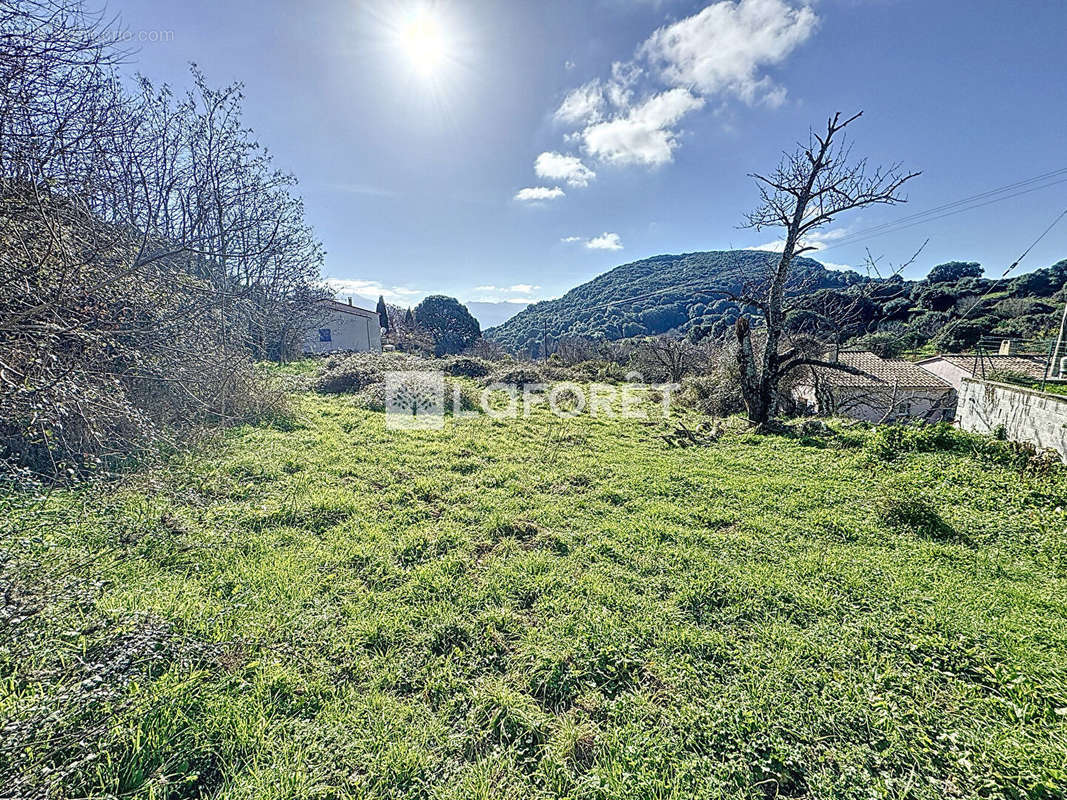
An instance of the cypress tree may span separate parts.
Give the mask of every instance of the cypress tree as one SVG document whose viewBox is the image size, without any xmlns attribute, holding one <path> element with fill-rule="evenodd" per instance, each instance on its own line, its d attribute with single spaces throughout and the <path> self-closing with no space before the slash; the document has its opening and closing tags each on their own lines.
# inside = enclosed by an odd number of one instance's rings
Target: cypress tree
<svg viewBox="0 0 1067 800">
<path fill-rule="evenodd" d="M 383 296 L 380 295 L 378 299 L 376 308 L 380 323 L 381 328 L 387 331 L 389 330 L 389 321 L 387 308 Z"/>
</svg>

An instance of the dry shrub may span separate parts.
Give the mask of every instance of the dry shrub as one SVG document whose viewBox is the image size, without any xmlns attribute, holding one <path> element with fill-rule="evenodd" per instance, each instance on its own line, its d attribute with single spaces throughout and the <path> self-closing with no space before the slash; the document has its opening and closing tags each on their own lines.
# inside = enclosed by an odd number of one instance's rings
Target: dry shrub
<svg viewBox="0 0 1067 800">
<path fill-rule="evenodd" d="M 464 356 L 455 356 L 444 361 L 443 370 L 445 374 L 454 377 L 479 378 L 484 377 L 489 374 L 493 365 L 479 358 Z"/>
<path fill-rule="evenodd" d="M 125 82 L 118 69 L 128 56 L 110 23 L 77 0 L 39 0 L 0 5 L 0 119 L 0 475 L 44 479 L 77 475 L 182 438 L 206 424 L 229 424 L 271 412 L 278 400 L 258 395 L 250 357 L 280 357 L 290 350 L 316 315 L 321 247 L 303 221 L 302 204 L 289 190 L 294 179 L 271 165 L 270 158 L 241 122 L 240 88 L 212 89 L 194 67 L 192 91 L 184 97 L 143 80 Z"/>
<path fill-rule="evenodd" d="M 483 381 L 487 385 L 497 383 L 516 386 L 522 388 L 529 384 L 536 384 L 548 382 L 548 376 L 541 370 L 531 365 L 524 365 L 505 369 L 494 372 Z"/>
<path fill-rule="evenodd" d="M 464 382 L 446 379 L 444 385 L 445 392 L 444 403 L 445 412 L 470 411 L 480 409 L 480 397 L 473 387 Z M 376 382 L 367 385 L 353 393 L 353 404 L 357 407 L 365 410 L 377 412 L 384 412 L 386 408 L 385 382 Z"/>
<path fill-rule="evenodd" d="M 160 244 L 155 255 L 114 226 L 102 225 L 76 204 L 58 200 L 27 205 L 11 191 L 0 202 L 0 247 L 17 240 L 23 244 L 4 250 L 2 265 L 8 280 L 0 282 L 0 471 L 24 470 L 43 478 L 78 475 L 150 448 L 162 441 L 178 441 L 202 424 L 228 424 L 277 411 L 278 401 L 255 377 L 248 352 L 226 332 L 246 328 L 247 307 L 236 301 L 223 308 L 203 300 L 210 288 L 196 276 L 191 257 L 167 253 Z"/>
<path fill-rule="evenodd" d="M 682 405 L 712 416 L 727 416 L 745 411 L 740 388 L 740 372 L 737 357 L 737 342 L 731 338 L 724 344 L 700 343 L 704 346 L 702 359 L 705 365 L 703 374 L 693 375 L 683 378 L 678 398 Z"/>
<path fill-rule="evenodd" d="M 442 362 L 404 353 L 393 352 L 389 353 L 357 353 L 345 356 L 332 356 L 325 361 L 319 376 L 315 382 L 315 389 L 322 393 L 357 393 L 374 384 L 384 382 L 386 372 L 395 371 L 429 371 L 442 368 Z"/>
<path fill-rule="evenodd" d="M 497 342 L 482 337 L 477 340 L 465 351 L 466 355 L 486 361 L 491 362 L 499 362 L 511 360 L 511 356 L 506 348 Z"/>
<path fill-rule="evenodd" d="M 383 382 L 379 382 L 369 384 L 356 391 L 354 394 L 353 402 L 356 407 L 370 411 L 381 412 L 385 412 L 385 386 Z"/>
</svg>

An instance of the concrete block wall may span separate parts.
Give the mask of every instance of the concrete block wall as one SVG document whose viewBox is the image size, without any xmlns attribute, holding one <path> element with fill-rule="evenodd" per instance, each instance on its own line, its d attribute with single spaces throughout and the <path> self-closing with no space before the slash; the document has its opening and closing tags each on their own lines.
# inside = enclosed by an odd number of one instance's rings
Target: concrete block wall
<svg viewBox="0 0 1067 800">
<path fill-rule="evenodd" d="M 1039 449 L 1053 448 L 1067 461 L 1067 397 L 1050 394 L 1007 384 L 964 378 L 959 393 L 957 420 L 962 429 L 982 433 L 993 433 L 998 427 L 1003 426 L 1010 440 L 1031 443 Z"/>
</svg>

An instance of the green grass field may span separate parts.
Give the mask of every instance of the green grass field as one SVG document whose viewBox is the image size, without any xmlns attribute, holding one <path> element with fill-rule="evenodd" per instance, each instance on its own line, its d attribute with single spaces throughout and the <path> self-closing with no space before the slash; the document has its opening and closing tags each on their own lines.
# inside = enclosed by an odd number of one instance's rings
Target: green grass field
<svg viewBox="0 0 1067 800">
<path fill-rule="evenodd" d="M 755 435 L 736 426 L 712 446 L 670 449 L 658 437 L 662 422 L 552 418 L 451 420 L 444 432 L 391 432 L 380 414 L 357 409 L 349 398 L 302 395 L 293 424 L 242 428 L 166 464 L 107 485 L 1 500 L 5 602 L 0 634 L 0 796 L 291 798 L 829 798 L 1064 797 L 1067 787 L 1067 483 L 1062 474 L 1030 475 L 966 446 L 880 458 L 867 431 L 839 426 L 828 436 Z"/>
</svg>

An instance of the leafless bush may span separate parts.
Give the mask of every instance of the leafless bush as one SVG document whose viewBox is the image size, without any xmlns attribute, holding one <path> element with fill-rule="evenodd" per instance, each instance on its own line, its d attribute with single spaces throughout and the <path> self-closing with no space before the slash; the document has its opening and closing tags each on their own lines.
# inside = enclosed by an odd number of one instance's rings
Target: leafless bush
<svg viewBox="0 0 1067 800">
<path fill-rule="evenodd" d="M 703 374 L 691 375 L 682 379 L 679 397 L 680 403 L 708 415 L 722 417 L 741 412 L 745 409 L 740 386 L 740 367 L 737 357 L 737 342 L 730 340 L 709 352 L 709 366 Z"/>
<path fill-rule="evenodd" d="M 20 465 L 47 476 L 72 473 L 184 432 L 199 423 L 230 423 L 278 405 L 275 398 L 257 396 L 250 358 L 282 357 L 292 350 L 315 316 L 321 249 L 304 223 L 302 203 L 288 192 L 294 180 L 278 170 L 241 122 L 240 86 L 212 89 L 194 69 L 194 89 L 181 100 L 143 80 L 137 93 L 125 93 L 116 70 L 124 57 L 112 44 L 119 39 L 74 0 L 38 0 L 24 3 L 0 2 L 0 455 L 7 468 Z"/>
<path fill-rule="evenodd" d="M 480 378 L 489 374 L 493 365 L 481 359 L 465 356 L 455 356 L 444 360 L 443 370 L 447 375 L 455 377 Z"/>
<path fill-rule="evenodd" d="M 706 340 L 698 344 L 684 338 L 663 336 L 643 340 L 632 353 L 630 367 L 643 375 L 644 380 L 678 383 L 685 375 L 705 373 L 712 363 L 712 353 L 715 346 Z"/>
<path fill-rule="evenodd" d="M 554 354 L 564 365 L 571 366 L 586 361 L 596 360 L 599 354 L 596 344 L 589 339 L 573 336 L 566 336 L 560 338 L 556 344 Z"/>
<path fill-rule="evenodd" d="M 496 383 L 515 386 L 522 388 L 530 384 L 546 383 L 548 379 L 544 371 L 531 364 L 529 365 L 519 365 L 503 369 L 493 373 L 483 380 L 485 384 L 490 385 Z"/>
<path fill-rule="evenodd" d="M 497 362 L 509 360 L 511 357 L 506 348 L 497 342 L 480 337 L 464 352 L 469 356 L 489 361 Z"/>
</svg>

